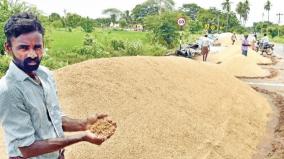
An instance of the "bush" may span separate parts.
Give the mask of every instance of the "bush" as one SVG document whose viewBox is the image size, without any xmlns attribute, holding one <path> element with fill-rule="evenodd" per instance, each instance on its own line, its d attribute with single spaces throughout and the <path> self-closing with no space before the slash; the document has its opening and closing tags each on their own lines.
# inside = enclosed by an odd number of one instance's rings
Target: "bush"
<svg viewBox="0 0 284 159">
<path fill-rule="evenodd" d="M 84 40 L 83 44 L 85 45 L 83 46 L 92 46 L 94 43 L 94 39 L 88 34 L 86 34 Z"/>
<path fill-rule="evenodd" d="M 125 49 L 124 42 L 121 40 L 111 40 L 111 45 L 114 50 L 120 50 Z"/>
<path fill-rule="evenodd" d="M 11 61 L 11 58 L 9 56 L 5 55 L 0 55 L 0 77 L 2 77 L 8 69 L 10 61 Z"/>
<path fill-rule="evenodd" d="M 167 50 L 167 48 L 160 44 L 155 44 L 150 46 L 149 46 L 147 50 L 145 50 L 146 54 L 146 55 L 155 56 L 164 56 Z"/>
<path fill-rule="evenodd" d="M 6 38 L 3 31 L 4 29 L 4 24 L 2 23 L 0 23 L 0 55 L 4 55 L 4 44 L 6 40 Z"/>
<path fill-rule="evenodd" d="M 127 56 L 131 56 L 142 55 L 143 51 L 143 45 L 141 41 L 136 41 L 132 42 L 126 42 L 125 45 L 125 53 Z"/>
</svg>

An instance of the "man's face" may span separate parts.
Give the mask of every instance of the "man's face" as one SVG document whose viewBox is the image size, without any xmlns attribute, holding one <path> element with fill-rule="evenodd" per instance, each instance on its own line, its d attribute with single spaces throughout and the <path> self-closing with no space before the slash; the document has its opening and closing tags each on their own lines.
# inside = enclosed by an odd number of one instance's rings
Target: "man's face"
<svg viewBox="0 0 284 159">
<path fill-rule="evenodd" d="M 14 37 L 11 38 L 11 45 L 8 45 L 8 43 L 5 44 L 5 48 L 8 53 L 13 56 L 14 63 L 23 70 L 23 71 L 28 73 L 34 71 L 38 68 L 44 52 L 44 47 L 42 34 L 37 31 L 35 31 L 30 33 L 22 34 L 16 38 Z"/>
</svg>

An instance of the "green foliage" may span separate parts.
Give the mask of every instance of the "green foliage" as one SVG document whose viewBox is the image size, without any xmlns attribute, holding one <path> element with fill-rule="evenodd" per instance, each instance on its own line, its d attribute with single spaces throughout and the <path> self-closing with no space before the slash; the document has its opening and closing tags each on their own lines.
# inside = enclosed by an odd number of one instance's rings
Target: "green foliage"
<svg viewBox="0 0 284 159">
<path fill-rule="evenodd" d="M 62 20 L 56 20 L 52 22 L 51 23 L 50 25 L 55 28 L 63 28 L 64 26 L 62 22 Z"/>
<path fill-rule="evenodd" d="M 125 49 L 125 46 L 123 41 L 121 40 L 111 40 L 111 45 L 114 50 L 116 50 L 116 51 Z"/>
<path fill-rule="evenodd" d="M 145 18 L 144 22 L 145 26 L 145 28 L 151 31 L 152 33 L 149 37 L 152 42 L 157 42 L 169 48 L 173 48 L 177 42 L 178 36 L 178 32 L 179 28 L 176 21 L 179 17 L 184 17 L 187 19 L 188 25 L 189 21 L 187 17 L 187 16 L 177 12 L 166 12 L 159 15 L 149 16 Z M 183 28 L 186 30 L 188 29 L 188 26 L 187 25 Z"/>
<path fill-rule="evenodd" d="M 200 21 L 196 20 L 195 21 L 191 21 L 190 25 L 189 26 L 189 31 L 192 33 L 196 34 L 197 33 L 201 33 L 203 29 L 202 24 Z"/>
<path fill-rule="evenodd" d="M 268 29 L 269 35 L 273 38 L 277 36 L 278 34 L 278 28 L 276 27 L 269 27 Z"/>
<path fill-rule="evenodd" d="M 57 13 L 51 13 L 48 18 L 50 22 L 59 21 L 61 21 L 61 18 L 59 14 Z"/>
<path fill-rule="evenodd" d="M 5 55 L 0 55 L 0 77 L 2 77 L 8 69 L 11 58 L 9 56 Z"/>
<path fill-rule="evenodd" d="M 125 43 L 125 51 L 126 55 L 131 56 L 142 55 L 143 51 L 142 53 L 143 49 L 143 45 L 141 41 L 134 41 L 130 42 L 128 41 L 126 42 Z"/>
<path fill-rule="evenodd" d="M 87 33 L 89 33 L 93 32 L 94 28 L 94 22 L 90 19 L 88 17 L 86 18 L 82 18 L 81 25 L 82 29 Z"/>
<path fill-rule="evenodd" d="M 167 53 L 166 52 L 168 49 L 160 44 L 154 44 L 147 46 L 142 49 L 146 49 L 143 51 L 143 55 L 152 56 L 163 56 Z"/>
<path fill-rule="evenodd" d="M 66 17 L 65 18 L 65 26 L 70 30 L 68 31 L 72 31 L 72 29 L 80 26 L 82 17 L 80 15 L 73 13 L 67 13 Z"/>
<path fill-rule="evenodd" d="M 83 45 L 86 46 L 92 46 L 94 43 L 94 39 L 88 34 L 86 34 L 84 40 Z"/>
<path fill-rule="evenodd" d="M 4 27 L 4 24 L 0 22 L 0 56 L 3 55 L 4 55 L 4 44 L 6 40 L 6 38 L 3 31 L 4 30 L 3 25 Z"/>
<path fill-rule="evenodd" d="M 127 26 L 127 22 L 126 19 L 121 19 L 119 22 L 119 24 L 121 28 L 125 28 Z"/>
<path fill-rule="evenodd" d="M 191 3 L 189 4 L 183 4 L 182 9 L 181 7 L 181 11 L 182 11 L 193 20 L 194 20 L 196 19 L 199 12 L 202 8 L 196 4 L 195 3 Z"/>
<path fill-rule="evenodd" d="M 139 4 L 135 6 L 136 7 L 132 10 L 131 14 L 134 19 L 135 22 L 138 23 L 142 23 L 144 18 L 151 15 L 155 15 L 159 13 L 159 8 L 156 6 L 150 5 L 143 3 L 144 4 Z"/>
</svg>

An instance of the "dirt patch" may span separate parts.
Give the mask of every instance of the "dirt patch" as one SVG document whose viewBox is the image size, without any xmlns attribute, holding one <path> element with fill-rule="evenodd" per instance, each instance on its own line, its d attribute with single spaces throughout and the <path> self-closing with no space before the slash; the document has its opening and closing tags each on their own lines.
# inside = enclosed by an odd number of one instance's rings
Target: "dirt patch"
<svg viewBox="0 0 284 159">
<path fill-rule="evenodd" d="M 275 56 L 269 56 L 269 57 L 272 62 L 273 63 L 258 63 L 258 65 L 268 66 L 269 65 L 276 65 L 278 63 L 281 58 L 280 59 Z M 267 56 L 266 55 L 266 57 L 267 57 Z"/>
<path fill-rule="evenodd" d="M 261 77 L 250 77 L 240 76 L 236 76 L 237 78 L 242 79 L 271 79 L 277 76 L 278 76 L 278 72 L 277 69 L 271 68 L 269 68 L 270 75 Z"/>
<path fill-rule="evenodd" d="M 264 159 L 283 159 L 284 157 L 284 139 L 283 141 L 284 135 L 284 97 L 274 92 L 263 89 L 257 87 L 253 87 L 255 90 L 259 92 L 267 95 L 272 99 L 272 103 L 275 105 L 278 110 L 279 114 L 277 124 L 275 127 L 273 139 L 272 139 L 270 144 L 271 148 L 270 152 L 267 152 Z"/>
</svg>

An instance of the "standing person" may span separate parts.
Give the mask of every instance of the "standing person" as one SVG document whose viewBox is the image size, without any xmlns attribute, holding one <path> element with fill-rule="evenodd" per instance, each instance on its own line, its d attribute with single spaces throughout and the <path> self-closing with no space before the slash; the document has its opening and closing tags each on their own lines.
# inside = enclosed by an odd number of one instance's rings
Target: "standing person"
<svg viewBox="0 0 284 159">
<path fill-rule="evenodd" d="M 242 43 L 242 54 L 245 56 L 247 56 L 249 46 L 250 46 L 248 38 L 248 35 L 245 35 L 243 40 Z"/>
<path fill-rule="evenodd" d="M 203 56 L 203 61 L 206 61 L 207 59 L 208 54 L 210 50 L 210 39 L 209 39 L 207 34 L 202 38 L 201 43 L 201 52 Z"/>
<path fill-rule="evenodd" d="M 252 38 L 251 44 L 252 50 L 256 50 L 257 36 L 255 33 Z"/>
<path fill-rule="evenodd" d="M 4 130 L 4 136 L 8 152 L 9 159 L 64 159 L 63 149 L 68 146 L 78 142 L 85 141 L 93 144 L 100 145 L 113 134 L 116 128 L 116 124 L 110 120 L 106 114 L 98 114 L 85 119 L 73 119 L 63 115 L 60 111 L 58 98 L 56 92 L 56 88 L 54 79 L 50 71 L 46 68 L 40 65 L 44 52 L 44 29 L 37 17 L 29 13 L 21 13 L 10 17 L 5 25 L 4 30 L 6 36 L 5 51 L 13 58 L 5 75 L 0 81 L 0 121 Z M 113 125 L 113 131 L 107 136 L 98 136 L 86 130 L 88 126 L 98 122 L 99 119 L 103 120 L 107 120 Z M 64 136 L 64 132 L 70 132 L 79 131 L 77 135 Z"/>
<path fill-rule="evenodd" d="M 232 43 L 233 46 L 234 44 L 237 39 L 236 34 L 234 32 L 231 37 Z"/>
</svg>

